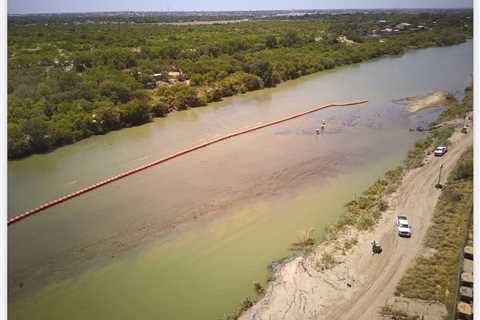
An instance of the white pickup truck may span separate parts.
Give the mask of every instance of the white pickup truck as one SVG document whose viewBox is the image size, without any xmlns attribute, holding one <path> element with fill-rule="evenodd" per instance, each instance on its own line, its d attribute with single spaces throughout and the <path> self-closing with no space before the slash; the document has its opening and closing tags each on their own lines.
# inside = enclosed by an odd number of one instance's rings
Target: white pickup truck
<svg viewBox="0 0 480 320">
<path fill-rule="evenodd" d="M 395 222 L 395 224 L 397 227 L 398 231 L 398 235 L 401 237 L 411 237 L 411 228 L 408 221 L 407 217 L 403 216 L 397 216 L 397 218 Z"/>
<path fill-rule="evenodd" d="M 442 156 L 448 151 L 447 146 L 441 145 L 437 147 L 434 151 L 434 155 L 438 157 L 441 157 Z"/>
</svg>

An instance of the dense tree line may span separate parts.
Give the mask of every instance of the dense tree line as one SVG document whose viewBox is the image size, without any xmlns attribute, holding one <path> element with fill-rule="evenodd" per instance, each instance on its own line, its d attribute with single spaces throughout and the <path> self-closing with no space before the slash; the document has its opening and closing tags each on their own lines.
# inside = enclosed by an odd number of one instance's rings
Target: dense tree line
<svg viewBox="0 0 480 320">
<path fill-rule="evenodd" d="M 399 54 L 411 48 L 449 45 L 464 42 L 472 33 L 472 13 L 468 11 L 439 13 L 385 13 L 306 16 L 294 19 L 255 21 L 231 24 L 184 26 L 148 24 L 33 24 L 15 23 L 15 19 L 9 19 L 8 110 L 8 154 L 10 159 L 45 151 L 95 135 L 126 127 L 138 125 L 150 121 L 152 117 L 165 116 L 169 111 L 201 106 L 224 97 L 272 86 L 284 81 L 341 65 L 356 63 L 384 55 Z M 420 31 L 407 30 L 389 33 L 378 33 L 381 29 L 401 22 L 427 26 Z M 339 42 L 338 36 L 345 36 L 357 43 L 353 44 Z"/>
</svg>

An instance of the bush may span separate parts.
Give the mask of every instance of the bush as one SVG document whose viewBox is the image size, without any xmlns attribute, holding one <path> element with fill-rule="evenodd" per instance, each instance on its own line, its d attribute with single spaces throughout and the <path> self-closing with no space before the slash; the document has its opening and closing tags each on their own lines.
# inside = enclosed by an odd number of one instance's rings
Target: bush
<svg viewBox="0 0 480 320">
<path fill-rule="evenodd" d="M 241 312 L 243 312 L 247 310 L 252 307 L 255 303 L 255 299 L 254 299 L 250 297 L 246 297 L 241 303 L 240 308 Z"/>
<path fill-rule="evenodd" d="M 473 86 L 471 85 L 465 89 L 463 101 L 460 103 L 453 97 L 448 101 L 451 102 L 447 105 L 440 115 L 438 121 L 442 122 L 458 118 L 464 117 L 466 113 L 473 110 Z"/>
<path fill-rule="evenodd" d="M 343 247 L 344 251 L 347 251 L 354 247 L 358 242 L 358 239 L 356 238 L 351 238 L 353 239 L 349 239 L 345 240 Z"/>
<path fill-rule="evenodd" d="M 161 100 L 152 104 L 151 108 L 150 108 L 152 113 L 157 117 L 162 117 L 166 115 L 169 111 L 169 107 L 167 103 L 164 101 Z"/>
<path fill-rule="evenodd" d="M 384 200 L 380 200 L 377 207 L 378 207 L 379 210 L 383 212 L 387 210 L 388 208 L 388 203 Z"/>
<path fill-rule="evenodd" d="M 333 255 L 327 252 L 324 252 L 321 256 L 320 261 L 320 265 L 321 269 L 328 269 L 326 270 L 333 268 L 338 262 Z"/>
<path fill-rule="evenodd" d="M 263 88 L 264 84 L 262 79 L 258 76 L 239 71 L 234 73 L 223 79 L 220 83 L 220 89 L 223 96 L 230 96 L 238 93 L 242 93 Z"/>
<path fill-rule="evenodd" d="M 8 137 L 7 148 L 8 146 L 8 158 L 16 158 L 21 157 L 27 155 L 32 151 L 32 147 L 30 142 L 30 138 L 24 133 L 24 129 L 19 124 L 15 123 L 8 123 L 7 129 Z"/>
<path fill-rule="evenodd" d="M 359 230 L 366 230 L 370 229 L 374 226 L 376 222 L 373 216 L 366 214 L 361 216 L 360 216 L 357 221 L 356 225 Z"/>
<path fill-rule="evenodd" d="M 313 238 L 313 233 L 314 229 L 312 228 L 310 229 L 302 232 L 300 238 L 299 236 L 298 241 L 293 243 L 292 246 L 292 250 L 301 250 L 305 251 L 311 248 L 315 243 L 314 239 Z"/>
<path fill-rule="evenodd" d="M 254 282 L 254 288 L 256 293 L 260 295 L 263 295 L 265 292 L 265 290 L 262 285 L 258 282 Z"/>
<path fill-rule="evenodd" d="M 121 107 L 121 118 L 123 123 L 128 126 L 135 125 L 139 125 L 147 122 L 151 120 L 150 111 L 147 105 L 143 103 L 138 100 L 132 100 L 126 104 Z"/>
<path fill-rule="evenodd" d="M 437 129 L 433 130 L 432 134 L 433 142 L 436 145 L 448 145 L 449 143 L 448 139 L 449 139 L 455 130 L 453 126 L 444 126 L 446 127 L 441 127 Z"/>
<path fill-rule="evenodd" d="M 458 166 L 454 172 L 454 179 L 457 180 L 469 179 L 473 178 L 473 160 L 470 159 L 463 162 Z"/>
</svg>

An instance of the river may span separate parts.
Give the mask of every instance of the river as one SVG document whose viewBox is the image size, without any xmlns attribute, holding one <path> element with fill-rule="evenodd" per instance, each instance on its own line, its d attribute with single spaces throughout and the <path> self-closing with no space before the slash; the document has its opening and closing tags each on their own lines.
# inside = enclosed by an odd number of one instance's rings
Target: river
<svg viewBox="0 0 480 320">
<path fill-rule="evenodd" d="M 266 282 L 266 265 L 289 254 L 289 247 L 305 229 L 314 228 L 316 237 L 321 237 L 324 227 L 342 215 L 344 204 L 359 194 L 387 170 L 402 163 L 408 149 L 423 134 L 407 130 L 418 125 L 424 126 L 438 115 L 440 108 L 433 108 L 412 114 L 391 100 L 445 89 L 461 95 L 464 87 L 472 82 L 473 45 L 470 41 L 456 46 L 424 49 L 314 74 L 267 89 L 229 98 L 205 107 L 174 113 L 145 125 L 90 138 L 47 154 L 33 156 L 8 163 L 8 209 L 10 217 L 45 202 L 131 168 L 152 161 L 168 154 L 227 133 L 309 109 L 314 106 L 353 99 L 369 99 L 368 105 L 330 109 L 226 141 L 158 166 L 62 204 L 9 227 L 8 242 L 9 318 L 17 319 L 221 319 L 223 314 L 233 310 L 245 297 L 254 295 L 253 281 Z M 326 131 L 318 135 L 313 134 L 324 118 L 327 123 Z"/>
</svg>

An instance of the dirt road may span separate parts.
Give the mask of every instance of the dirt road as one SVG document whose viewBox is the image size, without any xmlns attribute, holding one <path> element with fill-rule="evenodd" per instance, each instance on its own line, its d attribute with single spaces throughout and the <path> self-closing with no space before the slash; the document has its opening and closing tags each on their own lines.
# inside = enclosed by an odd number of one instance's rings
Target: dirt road
<svg viewBox="0 0 480 320">
<path fill-rule="evenodd" d="M 443 165 L 443 183 L 461 155 L 473 143 L 472 130 L 467 134 L 461 134 L 458 128 L 452 137 L 449 152 L 439 159 L 431 155 L 427 156 L 424 166 L 410 171 L 405 176 L 400 187 L 388 200 L 390 208 L 373 231 L 361 233 L 353 231 L 359 243 L 345 255 L 339 253 L 335 255 L 340 264 L 329 270 L 323 270 L 318 266 L 323 253 L 332 251 L 340 240 L 327 242 L 319 246 L 312 254 L 305 258 L 299 257 L 281 266 L 276 271 L 264 297 L 239 319 L 362 319 L 369 320 L 379 318 L 378 311 L 394 293 L 397 284 L 418 253 L 422 254 L 422 243 L 432 217 L 434 209 L 441 191 L 434 187 L 437 182 L 440 165 Z M 394 227 L 394 219 L 397 214 L 407 215 L 412 226 L 412 235 L 411 239 L 399 238 Z M 380 241 L 384 252 L 372 257 L 369 242 L 374 239 Z"/>
</svg>

